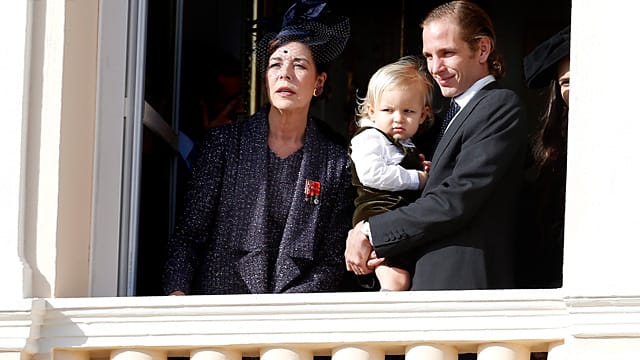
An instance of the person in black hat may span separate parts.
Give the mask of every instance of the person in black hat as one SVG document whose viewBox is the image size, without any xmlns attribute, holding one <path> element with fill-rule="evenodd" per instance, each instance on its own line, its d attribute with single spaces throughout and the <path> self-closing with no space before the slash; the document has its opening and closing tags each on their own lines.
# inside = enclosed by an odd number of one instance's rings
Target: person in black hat
<svg viewBox="0 0 640 360">
<path fill-rule="evenodd" d="M 531 88 L 548 88 L 548 105 L 541 119 L 541 125 L 539 133 L 535 136 L 534 153 L 538 164 L 544 166 L 546 162 L 556 159 L 564 153 L 566 158 L 567 125 L 569 101 L 570 73 L 570 26 L 562 30 L 536 47 L 524 60 L 524 70 L 527 86 Z"/>
<path fill-rule="evenodd" d="M 548 98 L 547 104 L 540 118 L 539 125 L 532 138 L 532 165 L 527 179 L 524 206 L 526 207 L 523 232 L 528 238 L 520 249 L 519 276 L 520 287 L 535 288 L 557 288 L 562 286 L 562 276 L 567 152 L 567 141 L 570 77 L 570 25 L 539 45 L 524 58 L 524 73 L 527 86 L 534 89 L 546 89 Z"/>
<path fill-rule="evenodd" d="M 250 118 L 211 129 L 203 143 L 200 156 L 194 167 L 183 212 L 168 246 L 168 256 L 164 276 L 164 293 L 171 295 L 312 292 L 338 291 L 345 272 L 342 255 L 345 248 L 344 235 L 349 229 L 353 203 L 350 167 L 346 147 L 324 130 L 327 126 L 309 116 L 311 100 L 321 94 L 327 77 L 326 68 L 345 48 L 350 32 L 349 19 L 333 15 L 322 1 L 299 0 L 286 12 L 280 32 L 266 34 L 256 48 L 257 61 L 264 76 L 269 102 Z"/>
</svg>

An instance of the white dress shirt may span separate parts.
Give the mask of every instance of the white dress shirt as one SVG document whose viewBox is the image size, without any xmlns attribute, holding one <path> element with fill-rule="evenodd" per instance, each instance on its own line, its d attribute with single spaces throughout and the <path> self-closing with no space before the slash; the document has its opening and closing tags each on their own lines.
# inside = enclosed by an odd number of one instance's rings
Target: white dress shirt
<svg viewBox="0 0 640 360">
<path fill-rule="evenodd" d="M 374 129 L 367 129 L 354 136 L 351 140 L 351 158 L 354 164 L 358 178 L 364 186 L 387 191 L 418 190 L 420 186 L 420 182 L 417 170 L 412 170 L 406 169 L 399 165 L 405 155 L 380 132 Z M 374 127 L 374 123 L 368 119 L 362 118 L 359 124 L 361 127 L 370 126 Z M 408 147 L 416 147 L 410 139 L 400 141 L 401 144 Z"/>
</svg>

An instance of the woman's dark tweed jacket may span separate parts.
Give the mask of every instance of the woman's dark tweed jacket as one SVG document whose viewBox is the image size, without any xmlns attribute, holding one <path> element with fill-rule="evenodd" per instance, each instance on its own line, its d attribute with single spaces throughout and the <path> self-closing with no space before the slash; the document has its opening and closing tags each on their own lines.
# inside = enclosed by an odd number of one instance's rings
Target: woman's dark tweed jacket
<svg viewBox="0 0 640 360">
<path fill-rule="evenodd" d="M 346 149 L 326 136 L 314 120 L 309 120 L 306 130 L 300 171 L 273 275 L 267 274 L 268 253 L 265 225 L 266 196 L 268 147 L 267 140 L 269 107 L 265 106 L 248 120 L 209 131 L 187 192 L 185 210 L 168 245 L 168 259 L 164 276 L 164 291 L 168 294 L 179 289 L 188 294 L 217 294 L 307 292 L 336 291 L 345 272 L 344 257 L 345 243 L 353 208 L 350 167 Z M 319 204 L 305 201 L 305 183 L 306 179 L 321 182 Z M 273 291 L 269 290 L 267 282 L 269 277 L 274 278 Z"/>
</svg>

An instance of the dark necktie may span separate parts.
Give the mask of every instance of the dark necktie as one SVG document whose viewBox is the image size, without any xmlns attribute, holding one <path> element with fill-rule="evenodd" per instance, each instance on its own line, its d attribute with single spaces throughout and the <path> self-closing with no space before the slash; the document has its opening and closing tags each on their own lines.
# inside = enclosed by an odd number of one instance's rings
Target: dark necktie
<svg viewBox="0 0 640 360">
<path fill-rule="evenodd" d="M 460 107 L 452 98 L 450 106 L 442 122 L 436 141 L 436 145 L 439 143 L 445 132 L 449 124 L 454 117 L 460 109 Z"/>
</svg>

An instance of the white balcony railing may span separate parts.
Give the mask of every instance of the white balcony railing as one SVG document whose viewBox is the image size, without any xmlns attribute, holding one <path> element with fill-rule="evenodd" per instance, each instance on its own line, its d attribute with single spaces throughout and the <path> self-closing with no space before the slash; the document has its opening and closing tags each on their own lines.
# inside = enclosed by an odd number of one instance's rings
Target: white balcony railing
<svg viewBox="0 0 640 360">
<path fill-rule="evenodd" d="M 76 360 L 99 359 L 128 360 L 161 360 L 171 357 L 189 357 L 193 360 L 220 360 L 239 359 L 243 356 L 260 356 L 262 360 L 283 359 L 311 359 L 315 356 L 330 356 L 335 360 L 384 359 L 385 355 L 404 355 L 406 359 L 447 360 L 458 358 L 458 354 L 475 353 L 480 360 L 529 359 L 532 352 L 549 352 L 549 359 L 562 359 L 563 343 L 569 338 L 628 336 L 640 337 L 640 298 L 563 298 L 560 290 L 506 290 L 502 291 L 464 291 L 250 295 L 163 297 L 27 299 L 13 304 L 0 303 L 0 359 L 30 359 Z"/>
</svg>

